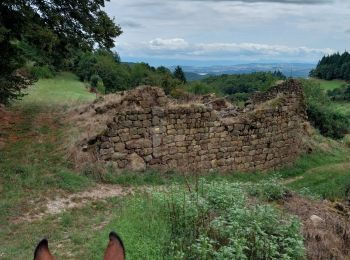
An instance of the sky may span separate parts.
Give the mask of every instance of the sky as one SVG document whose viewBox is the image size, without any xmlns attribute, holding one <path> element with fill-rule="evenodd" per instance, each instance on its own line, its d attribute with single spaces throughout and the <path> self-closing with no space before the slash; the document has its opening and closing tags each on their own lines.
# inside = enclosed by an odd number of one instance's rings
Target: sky
<svg viewBox="0 0 350 260">
<path fill-rule="evenodd" d="M 121 57 L 122 61 L 135 62 L 143 61 L 155 66 L 185 65 L 200 66 L 245 64 L 250 63 L 316 63 L 323 55 L 350 49 L 350 0 L 195 0 L 110 0 L 106 5 L 105 10 L 122 28 L 123 34 L 116 39 L 116 50 Z"/>
</svg>

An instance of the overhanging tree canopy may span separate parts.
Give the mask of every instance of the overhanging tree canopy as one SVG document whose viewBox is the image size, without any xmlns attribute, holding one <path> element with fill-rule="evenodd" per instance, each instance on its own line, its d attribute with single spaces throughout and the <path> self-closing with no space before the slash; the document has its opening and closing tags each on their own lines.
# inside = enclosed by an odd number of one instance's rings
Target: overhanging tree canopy
<svg viewBox="0 0 350 260">
<path fill-rule="evenodd" d="M 0 103 L 7 103 L 9 99 L 17 97 L 17 92 L 13 89 L 23 88 L 26 84 L 14 86 L 18 80 L 19 74 L 14 72 L 19 68 L 28 60 L 34 61 L 40 64 L 48 64 L 60 68 L 71 54 L 80 51 L 88 51 L 96 47 L 107 49 L 114 47 L 114 38 L 118 36 L 122 33 L 121 29 L 102 9 L 105 4 L 105 0 L 1 0 L 0 6 Z"/>
</svg>

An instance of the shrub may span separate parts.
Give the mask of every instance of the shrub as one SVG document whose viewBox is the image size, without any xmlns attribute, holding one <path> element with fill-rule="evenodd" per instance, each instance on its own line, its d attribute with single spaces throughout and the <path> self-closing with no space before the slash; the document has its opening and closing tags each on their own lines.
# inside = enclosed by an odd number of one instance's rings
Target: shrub
<svg viewBox="0 0 350 260">
<path fill-rule="evenodd" d="M 348 133 L 350 129 L 350 123 L 348 118 L 344 115 L 338 112 L 334 111 L 330 108 L 316 103 L 309 103 L 307 109 L 307 113 L 310 120 L 314 127 L 318 128 L 321 134 L 327 137 L 335 138 L 336 139 L 340 139 L 344 137 Z"/>
<path fill-rule="evenodd" d="M 195 191 L 186 192 L 176 187 L 169 195 L 159 194 L 155 195 L 156 199 L 162 202 L 164 212 L 170 221 L 172 242 L 169 247 L 169 254 L 175 256 L 176 259 L 303 259 L 304 255 L 303 239 L 300 233 L 300 223 L 296 218 L 282 214 L 280 211 L 269 205 L 253 205 L 249 203 L 240 183 L 216 182 L 208 183 L 201 179 Z"/>
<path fill-rule="evenodd" d="M 344 85 L 339 88 L 334 89 L 327 92 L 328 96 L 333 100 L 342 101 L 350 101 L 350 85 Z"/>
<path fill-rule="evenodd" d="M 249 195 L 257 197 L 264 200 L 271 201 L 279 200 L 284 199 L 288 191 L 286 187 L 279 182 L 280 180 L 279 176 L 274 176 L 272 177 L 254 184 L 249 184 L 247 188 L 248 190 Z"/>
<path fill-rule="evenodd" d="M 343 138 L 345 134 L 349 133 L 350 127 L 350 123 L 348 118 L 342 114 L 332 109 L 332 105 L 330 100 L 328 96 L 326 96 L 319 83 L 315 81 L 311 80 L 301 80 L 303 85 L 306 98 L 307 109 L 307 113 L 309 120 L 315 128 L 319 129 L 320 133 L 325 136 L 337 139 Z"/>
<path fill-rule="evenodd" d="M 45 66 L 34 66 L 31 68 L 31 72 L 32 76 L 39 79 L 42 78 L 52 78 L 54 77 L 54 73 L 53 72 L 49 67 L 48 65 L 43 65 Z"/>
<path fill-rule="evenodd" d="M 188 90 L 186 91 L 193 93 L 197 95 L 202 95 L 212 93 L 218 93 L 218 92 L 214 87 L 207 85 L 209 84 L 198 82 L 192 82 L 194 83 L 190 83 L 186 89 Z"/>
<path fill-rule="evenodd" d="M 95 74 L 93 74 L 90 79 L 90 83 L 92 88 L 97 88 L 99 81 L 101 81 L 101 77 L 100 79 L 99 75 Z"/>
</svg>

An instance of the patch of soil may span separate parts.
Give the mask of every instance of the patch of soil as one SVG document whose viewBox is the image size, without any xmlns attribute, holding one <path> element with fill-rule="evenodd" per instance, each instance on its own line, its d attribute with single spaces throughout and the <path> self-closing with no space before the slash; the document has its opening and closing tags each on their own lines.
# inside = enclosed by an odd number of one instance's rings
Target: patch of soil
<svg viewBox="0 0 350 260">
<path fill-rule="evenodd" d="M 126 188 L 118 185 L 102 185 L 102 184 L 86 191 L 81 192 L 72 194 L 66 196 L 62 194 L 57 196 L 42 203 L 37 203 L 36 201 L 32 201 L 31 203 L 33 207 L 30 210 L 30 212 L 26 213 L 12 222 L 16 223 L 27 222 L 31 222 L 35 220 L 39 220 L 48 215 L 53 215 L 58 214 L 70 209 L 75 208 L 81 208 L 90 203 L 103 200 L 114 197 L 122 197 L 130 194 L 134 191 L 130 188 Z"/>
<path fill-rule="evenodd" d="M 15 141 L 19 139 L 19 136 L 15 133 L 17 132 L 13 131 L 15 125 L 22 121 L 22 117 L 20 113 L 17 111 L 10 111 L 5 108 L 1 107 L 0 108 L 0 123 L 1 121 L 0 128 L 0 149 L 3 149 L 5 145 L 8 141 Z"/>
<path fill-rule="evenodd" d="M 337 210 L 332 203 L 325 201 L 316 201 L 301 197 L 295 194 L 286 199 L 283 206 L 287 211 L 299 217 L 303 225 L 302 231 L 305 239 L 305 245 L 307 252 L 307 258 L 312 260 L 331 259 L 350 259 L 350 212 Z"/>
</svg>

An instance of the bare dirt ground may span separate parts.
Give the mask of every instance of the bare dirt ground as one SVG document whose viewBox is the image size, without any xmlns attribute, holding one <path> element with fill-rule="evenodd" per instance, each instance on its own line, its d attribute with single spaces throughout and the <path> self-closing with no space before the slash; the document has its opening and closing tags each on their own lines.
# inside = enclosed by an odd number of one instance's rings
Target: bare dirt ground
<svg viewBox="0 0 350 260">
<path fill-rule="evenodd" d="M 41 198 L 35 201 L 29 201 L 32 206 L 27 212 L 15 220 L 14 221 L 15 223 L 28 222 L 39 220 L 46 216 L 59 214 L 67 210 L 75 208 L 82 208 L 88 204 L 93 202 L 102 201 L 114 197 L 123 197 L 134 193 L 134 189 L 129 188 L 118 185 L 99 184 L 93 188 L 81 192 L 70 194 L 59 193 L 51 199 L 46 198 L 46 199 Z"/>
<path fill-rule="evenodd" d="M 337 203 L 333 203 L 326 201 L 319 201 L 307 199 L 294 194 L 285 201 L 283 206 L 285 210 L 299 217 L 303 225 L 302 231 L 305 239 L 305 243 L 307 254 L 307 258 L 313 260 L 334 259 L 345 260 L 350 259 L 350 209 L 344 208 L 344 205 Z"/>
<path fill-rule="evenodd" d="M 0 107 L 0 123 L 1 121 L 0 128 L 0 150 L 3 149 L 6 143 L 7 142 L 16 140 L 17 136 L 10 133 L 13 133 L 12 128 L 13 130 L 14 125 L 20 121 L 22 117 L 21 117 L 20 113 L 11 112 L 4 108 Z"/>
</svg>

